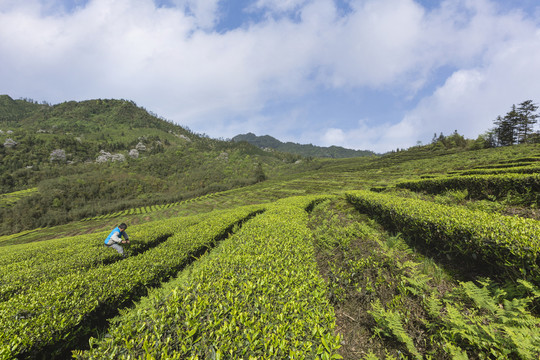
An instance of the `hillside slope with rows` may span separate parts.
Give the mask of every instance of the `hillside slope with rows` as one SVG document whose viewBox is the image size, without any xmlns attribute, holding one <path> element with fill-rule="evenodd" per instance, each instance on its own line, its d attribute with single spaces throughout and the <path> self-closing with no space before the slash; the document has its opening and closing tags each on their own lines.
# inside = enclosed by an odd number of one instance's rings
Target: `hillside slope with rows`
<svg viewBox="0 0 540 360">
<path fill-rule="evenodd" d="M 60 359 L 64 358 L 277 359 L 538 359 L 540 355 L 540 223 L 537 210 L 540 148 L 534 144 L 513 147 L 457 152 L 411 150 L 373 158 L 319 160 L 301 173 L 282 174 L 252 185 L 155 206 L 128 208 L 58 226 L 42 228 L 0 237 L 0 359 Z M 117 223 L 126 222 L 132 243 L 126 246 L 126 259 L 102 244 L 105 237 Z"/>
</svg>

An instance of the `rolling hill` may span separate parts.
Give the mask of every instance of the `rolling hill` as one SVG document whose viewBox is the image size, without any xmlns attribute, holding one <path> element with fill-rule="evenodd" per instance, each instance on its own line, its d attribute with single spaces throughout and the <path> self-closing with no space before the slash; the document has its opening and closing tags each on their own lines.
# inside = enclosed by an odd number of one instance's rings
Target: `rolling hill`
<svg viewBox="0 0 540 360">
<path fill-rule="evenodd" d="M 195 133 L 158 117 L 130 101 L 97 99 L 79 102 L 71 101 L 52 106 L 23 100 L 14 100 L 4 94 L 0 100 L 0 193 L 5 194 L 29 190 L 15 202 L 10 200 L 9 206 L 0 206 L 0 212 L 3 218 L 0 234 L 46 226 L 55 225 L 82 218 L 137 206 L 163 204 L 254 183 L 282 172 L 296 172 L 308 167 L 308 163 L 294 164 L 300 157 L 296 155 L 280 153 L 268 153 L 250 144 L 216 140 Z"/>
<path fill-rule="evenodd" d="M 27 140 L 31 134 L 46 151 L 36 152 L 30 170 L 22 165 L 8 174 L 32 171 L 33 186 L 15 185 L 0 196 L 3 227 L 14 209 L 39 209 L 60 212 L 66 198 L 74 205 L 67 213 L 83 209 L 88 213 L 56 225 L 47 224 L 21 231 L 8 231 L 0 239 L 0 359 L 190 358 L 219 359 L 261 358 L 344 359 L 435 358 L 439 359 L 494 358 L 537 359 L 540 355 L 540 262 L 540 146 L 531 144 L 474 150 L 468 147 L 422 146 L 383 155 L 340 159 L 322 158 L 307 159 L 278 152 L 265 152 L 252 144 L 216 141 L 153 119 L 168 132 L 151 127 L 156 137 L 146 143 L 134 135 L 141 128 L 119 121 L 126 140 L 113 140 L 105 133 L 40 133 L 39 112 L 60 111 L 46 104 L 21 104 L 34 110 L 9 110 L 11 118 L 0 127 L 31 153 Z M 79 126 L 90 130 L 95 119 L 114 132 L 115 117 L 125 105 L 144 116 L 146 111 L 124 101 L 113 101 L 110 111 L 89 112 L 78 108 L 87 102 L 70 104 L 56 118 L 87 116 L 89 122 Z M 67 146 L 73 163 L 51 162 L 49 150 L 74 135 L 91 137 L 87 144 L 98 144 L 94 153 Z M 124 245 L 129 256 L 124 259 L 102 241 L 119 222 L 128 222 L 131 245 Z M 101 148 L 126 155 L 125 162 L 95 162 Z M 128 152 L 141 141 L 150 148 L 161 142 L 160 150 L 129 159 Z M 12 160 L 29 161 L 16 148 L 3 148 L 2 157 Z M 124 181 L 96 193 L 97 199 L 85 189 L 117 181 Z M 184 171 L 169 172 L 166 168 L 182 162 Z M 114 198 L 116 188 L 130 199 Z M 111 198 L 123 205 L 106 207 Z M 88 211 L 93 201 L 103 207 Z M 238 172 L 251 179 L 240 183 Z M 78 203 L 77 193 L 89 197 Z M 191 193 L 179 188 L 191 185 Z"/>
</svg>

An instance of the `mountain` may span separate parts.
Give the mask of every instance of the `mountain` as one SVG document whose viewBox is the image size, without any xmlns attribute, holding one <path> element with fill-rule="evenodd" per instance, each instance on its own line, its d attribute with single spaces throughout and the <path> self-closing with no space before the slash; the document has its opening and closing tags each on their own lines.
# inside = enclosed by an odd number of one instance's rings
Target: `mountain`
<svg viewBox="0 0 540 360">
<path fill-rule="evenodd" d="M 251 144 L 213 139 L 198 134 L 157 116 L 127 100 L 96 99 L 77 102 L 71 101 L 53 105 L 26 100 L 15 100 L 7 95 L 0 95 L 0 216 L 3 220 L 0 226 L 0 234 L 69 222 L 86 217 L 138 206 L 169 203 L 206 194 L 240 187 L 259 182 L 280 172 L 295 173 L 310 164 L 294 164 L 301 156 L 290 154 L 266 152 Z M 10 201 L 2 201 L 2 197 L 10 197 Z"/>
<path fill-rule="evenodd" d="M 297 154 L 304 157 L 327 158 L 347 158 L 369 156 L 377 155 L 374 152 L 366 150 L 359 150 L 347 149 L 342 147 L 336 146 L 325 147 L 315 146 L 311 144 L 301 144 L 290 142 L 284 143 L 270 135 L 258 136 L 252 133 L 238 135 L 232 138 L 233 141 L 238 142 L 244 141 L 263 149 L 272 149 L 283 152 Z"/>
<path fill-rule="evenodd" d="M 41 107 L 40 105 L 32 101 L 22 100 L 15 100 L 7 95 L 0 95 L 0 121 L 14 121 L 33 111 Z"/>
<path fill-rule="evenodd" d="M 439 153 L 444 155 L 454 151 L 460 152 L 475 148 L 468 141 L 458 144 L 457 134 L 443 139 L 445 144 L 436 143 L 402 152 L 375 157 L 373 152 L 351 150 L 334 146 L 326 148 L 310 145 L 284 143 L 270 136 L 240 135 L 229 141 L 214 139 L 198 134 L 164 119 L 128 100 L 98 99 L 82 101 L 70 101 L 54 105 L 22 99 L 15 100 L 7 95 L 0 95 L 0 220 L 0 235 L 67 223 L 83 219 L 145 206 L 169 204 L 215 193 L 273 181 L 279 179 L 318 175 L 322 169 L 329 170 L 328 175 L 345 171 L 354 171 L 361 164 L 364 169 L 382 166 L 384 161 L 430 158 Z M 279 186 L 271 190 L 279 197 Z M 300 181 L 294 185 L 304 189 Z M 349 159 L 331 159 L 340 157 Z"/>
<path fill-rule="evenodd" d="M 302 159 L 277 151 L 265 151 L 247 142 L 221 141 L 201 136 L 158 118 L 127 100 L 74 102 L 52 106 L 2 97 L 0 101 L 0 148 L 0 231 L 8 235 L 0 236 L 0 334 L 1 359 L 93 359 L 117 357 L 142 358 L 260 358 L 353 359 L 406 358 L 450 358 L 539 359 L 540 244 L 540 147 L 536 143 L 490 148 L 456 134 L 435 139 L 433 143 L 381 155 L 341 159 L 319 158 Z M 120 223 L 127 223 L 131 243 L 123 246 L 127 259 L 103 244 L 105 237 Z M 98 161 L 106 150 L 117 160 Z M 139 157 L 130 157 L 131 150 L 138 150 Z"/>
</svg>

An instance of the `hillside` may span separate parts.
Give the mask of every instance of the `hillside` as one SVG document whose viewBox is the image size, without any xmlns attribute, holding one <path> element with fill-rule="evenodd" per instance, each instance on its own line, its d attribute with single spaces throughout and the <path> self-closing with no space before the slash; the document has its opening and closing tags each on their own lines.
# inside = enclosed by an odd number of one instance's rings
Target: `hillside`
<svg viewBox="0 0 540 360">
<path fill-rule="evenodd" d="M 185 131 L 190 141 L 174 136 L 183 130 L 175 127 L 172 133 L 155 131 L 164 148 L 151 154 L 142 151 L 138 159 L 99 163 L 74 157 L 71 164 L 52 162 L 36 155 L 33 179 L 38 185 L 0 195 L 2 225 L 17 218 L 10 215 L 14 209 L 31 209 L 31 217 L 18 211 L 17 215 L 27 220 L 59 214 L 66 199 L 72 206 L 68 213 L 84 209 L 89 215 L 0 237 L 0 359 L 192 358 L 207 359 L 273 358 L 320 359 L 536 359 L 540 358 L 540 145 L 528 144 L 482 149 L 452 143 L 421 146 L 384 155 L 341 159 L 319 158 L 308 160 L 277 152 L 267 152 L 245 142 L 220 142 Z M 8 121 L 18 142 L 31 152 L 37 150 L 24 144 L 37 111 L 48 111 L 49 105 L 33 104 L 40 110 L 22 111 Z M 125 221 L 131 242 L 125 245 L 126 259 L 102 243 L 113 227 Z M 45 145 L 73 135 L 59 133 L 31 133 Z M 114 199 L 124 207 L 105 206 L 118 187 L 128 200 Z M 114 117 L 125 103 L 121 101 L 110 106 L 115 112 L 100 112 L 102 118 Z M 5 158 L 23 157 L 15 147 L 3 149 Z M 118 141 L 118 152 L 126 155 L 133 145 Z M 105 133 L 96 136 L 100 145 L 111 144 Z M 87 113 L 75 104 L 69 106 L 71 114 Z M 185 170 L 168 172 L 179 162 Z M 114 122 L 102 121 L 112 131 Z M 191 192 L 178 191 L 189 184 Z M 100 190 L 94 193 L 87 191 L 95 186 Z"/>
<path fill-rule="evenodd" d="M 0 229 L 4 234 L 33 228 L 60 224 L 86 217 L 138 206 L 168 203 L 255 183 L 283 171 L 292 172 L 301 171 L 307 164 L 294 164 L 300 156 L 280 153 L 270 154 L 250 144 L 216 140 L 201 136 L 152 114 L 128 100 L 91 100 L 79 102 L 71 101 L 52 106 L 24 100 L 14 100 L 4 94 L 0 99 L 0 194 L 18 194 L 1 196 L 18 200 L 0 200 L 0 214 L 3 220 Z"/>
<path fill-rule="evenodd" d="M 284 143 L 273 137 L 268 135 L 262 136 L 258 136 L 252 133 L 236 135 L 232 140 L 238 142 L 244 141 L 263 149 L 273 149 L 278 151 L 300 155 L 304 157 L 327 158 L 347 158 L 377 155 L 374 152 L 366 150 L 359 150 L 347 149 L 342 147 L 336 146 L 325 147 L 315 146 L 311 144 L 301 144 L 290 142 Z"/>
</svg>

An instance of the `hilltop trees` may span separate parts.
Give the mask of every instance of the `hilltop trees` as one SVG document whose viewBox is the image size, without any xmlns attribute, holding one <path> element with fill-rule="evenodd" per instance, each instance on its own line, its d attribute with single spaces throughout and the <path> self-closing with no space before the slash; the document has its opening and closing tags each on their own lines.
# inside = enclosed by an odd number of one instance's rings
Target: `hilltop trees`
<svg viewBox="0 0 540 360">
<path fill-rule="evenodd" d="M 459 134 L 456 129 L 452 135 L 446 136 L 441 132 L 439 136 L 435 133 L 431 143 L 431 149 L 443 149 L 466 148 L 468 145 L 468 143 L 464 136 Z"/>
<path fill-rule="evenodd" d="M 540 115 L 537 111 L 540 107 L 531 100 L 527 100 L 517 105 L 512 105 L 511 109 L 503 116 L 498 115 L 494 122 L 495 127 L 482 134 L 480 134 L 476 140 L 468 140 L 455 131 L 451 136 L 444 136 L 442 132 L 438 135 L 435 133 L 429 146 L 431 150 L 454 149 L 458 148 L 472 150 L 502 146 L 508 146 L 516 144 L 540 143 L 540 131 L 535 131 L 535 126 Z"/>
<path fill-rule="evenodd" d="M 538 106 L 531 100 L 526 100 L 517 106 L 514 104 L 509 112 L 503 117 L 499 116 L 494 120 L 495 128 L 488 132 L 488 136 L 490 139 L 490 146 L 507 146 L 515 144 L 538 142 L 538 134 L 534 134 L 534 126 L 537 122 L 538 117 L 540 117 L 536 112 L 538 110 Z"/>
<path fill-rule="evenodd" d="M 526 100 L 520 104 L 517 111 L 519 116 L 517 120 L 517 125 L 518 143 L 524 143 L 528 142 L 529 138 L 533 133 L 534 124 L 536 124 L 537 120 L 540 115 L 535 113 L 538 108 L 538 105 L 534 104 L 532 100 Z"/>
</svg>

